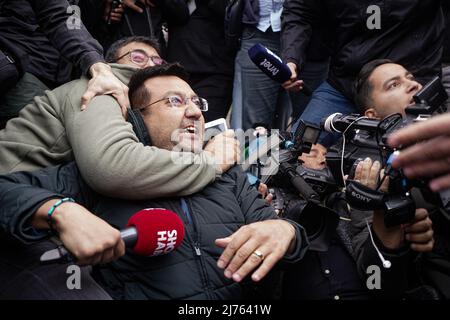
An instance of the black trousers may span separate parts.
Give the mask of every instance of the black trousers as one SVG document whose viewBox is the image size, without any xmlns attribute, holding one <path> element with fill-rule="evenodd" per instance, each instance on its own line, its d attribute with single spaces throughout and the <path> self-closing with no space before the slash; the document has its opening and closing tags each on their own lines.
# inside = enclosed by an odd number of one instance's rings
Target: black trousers
<svg viewBox="0 0 450 320">
<path fill-rule="evenodd" d="M 206 122 L 212 121 L 221 118 L 226 118 L 231 105 L 233 84 L 233 75 L 213 74 L 215 75 L 201 74 L 191 74 L 189 81 L 191 86 L 198 96 L 205 98 L 208 102 L 208 111 L 203 113 Z"/>
<path fill-rule="evenodd" d="M 39 258 L 46 251 L 57 247 L 52 241 L 44 241 L 28 245 L 23 245 L 9 244 L 2 241 L 0 248 L 0 300 L 111 300 L 111 297 L 94 280 L 91 276 L 91 267 L 80 267 L 79 278 L 80 289 L 75 288 L 70 289 L 67 282 L 74 283 L 68 278 L 76 273 L 67 268 L 72 264 L 56 264 L 43 265 L 39 263 Z"/>
</svg>

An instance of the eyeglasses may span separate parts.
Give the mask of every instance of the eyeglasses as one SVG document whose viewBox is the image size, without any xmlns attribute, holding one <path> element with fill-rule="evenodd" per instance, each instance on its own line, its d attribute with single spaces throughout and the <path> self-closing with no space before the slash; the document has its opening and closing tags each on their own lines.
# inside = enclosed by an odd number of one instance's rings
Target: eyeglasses
<svg viewBox="0 0 450 320">
<path fill-rule="evenodd" d="M 204 111 L 202 112 L 208 111 L 208 103 L 206 99 L 195 96 L 191 97 L 185 96 L 184 98 L 178 95 L 172 95 L 158 100 L 146 106 L 139 109 L 139 111 L 141 111 L 152 105 L 165 100 L 169 103 L 172 108 L 178 108 L 183 106 L 187 106 L 190 100 L 194 103 L 196 107 L 200 109 L 200 111 Z"/>
<path fill-rule="evenodd" d="M 150 60 L 156 65 L 160 65 L 166 62 L 165 61 L 165 60 L 158 56 L 148 56 L 145 51 L 138 49 L 127 52 L 115 60 L 116 62 L 121 59 L 128 55 L 129 55 L 129 57 L 130 61 L 139 66 L 143 66 L 147 65 L 148 61 Z"/>
</svg>

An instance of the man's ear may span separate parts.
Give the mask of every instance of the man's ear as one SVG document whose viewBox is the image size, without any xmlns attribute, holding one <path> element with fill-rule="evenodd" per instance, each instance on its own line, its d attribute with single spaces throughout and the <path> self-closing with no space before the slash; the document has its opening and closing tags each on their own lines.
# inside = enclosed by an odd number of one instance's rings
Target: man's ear
<svg viewBox="0 0 450 320">
<path fill-rule="evenodd" d="M 371 107 L 367 109 L 366 110 L 364 114 L 366 117 L 371 118 L 379 118 L 379 116 L 376 110 L 372 107 Z"/>
</svg>

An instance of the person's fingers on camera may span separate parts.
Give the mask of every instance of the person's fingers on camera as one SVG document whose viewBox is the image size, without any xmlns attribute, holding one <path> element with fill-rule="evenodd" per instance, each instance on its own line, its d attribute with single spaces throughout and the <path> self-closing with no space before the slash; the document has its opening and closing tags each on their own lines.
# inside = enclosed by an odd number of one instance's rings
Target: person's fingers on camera
<svg viewBox="0 0 450 320">
<path fill-rule="evenodd" d="M 430 181 L 429 186 L 432 191 L 436 192 L 444 190 L 450 188 L 450 174 L 446 175 L 444 175 L 440 177 L 434 179 Z"/>
<path fill-rule="evenodd" d="M 361 183 L 363 167 L 364 162 L 362 161 L 360 161 L 357 165 L 356 170 L 355 168 L 354 180 L 357 181 Z"/>
<path fill-rule="evenodd" d="M 410 247 L 413 251 L 420 252 L 429 252 L 433 250 L 434 244 L 435 242 L 433 238 L 432 240 L 424 244 L 412 243 L 411 242 Z"/>
<path fill-rule="evenodd" d="M 434 160 L 421 163 L 417 163 L 409 166 L 404 167 L 403 171 L 407 177 L 411 178 L 422 177 L 431 177 L 439 174 L 446 173 L 450 172 L 450 157 L 445 157 L 438 160 Z"/>
<path fill-rule="evenodd" d="M 423 140 L 431 138 L 442 135 L 450 135 L 450 114 L 447 113 L 442 115 L 436 116 L 429 120 L 413 124 L 395 132 L 388 137 L 388 142 L 391 146 L 396 147 L 402 145 L 407 145 Z"/>
<path fill-rule="evenodd" d="M 413 222 L 414 223 L 424 220 L 426 220 L 429 216 L 428 211 L 424 208 L 418 208 L 415 210 L 415 214 Z"/>
<path fill-rule="evenodd" d="M 450 137 L 446 136 L 441 136 L 430 139 L 431 140 L 417 144 L 402 150 L 393 162 L 393 166 L 396 167 L 413 165 L 432 160 L 436 160 L 449 157 L 450 155 Z"/>
<path fill-rule="evenodd" d="M 418 208 L 415 212 L 414 220 L 410 223 L 405 226 L 403 230 L 407 233 L 406 240 L 414 242 L 414 238 L 410 238 L 419 234 L 424 234 L 430 231 L 432 232 L 432 222 L 430 218 L 427 210 L 423 208 Z M 430 239 L 432 237 L 432 233 L 431 235 Z M 417 241 L 420 242 L 422 241 Z"/>
<path fill-rule="evenodd" d="M 372 161 L 370 158 L 366 158 L 363 162 L 362 168 L 361 179 L 361 183 L 367 186 L 369 183 L 369 178 L 370 172 L 372 165 Z"/>
<path fill-rule="evenodd" d="M 428 230 L 423 232 L 413 233 L 406 233 L 405 235 L 405 239 L 410 242 L 412 243 L 421 244 L 425 244 L 429 242 L 433 237 L 434 233 L 432 229 L 430 229 Z"/>
<path fill-rule="evenodd" d="M 368 184 L 367 186 L 373 189 L 376 189 L 381 165 L 379 161 L 375 161 L 372 165 L 370 169 L 368 180 Z"/>
<path fill-rule="evenodd" d="M 420 232 L 428 230 L 428 229 L 432 229 L 432 222 L 430 218 L 427 210 L 423 208 L 419 208 L 415 210 L 415 214 L 414 219 L 411 223 L 407 224 L 404 228 L 405 232 Z"/>
<path fill-rule="evenodd" d="M 389 189 L 389 177 L 388 177 L 384 178 L 384 175 L 385 177 L 385 171 L 386 170 L 382 169 L 380 171 L 380 179 L 383 181 L 381 185 L 379 189 L 381 191 L 387 193 Z"/>
</svg>

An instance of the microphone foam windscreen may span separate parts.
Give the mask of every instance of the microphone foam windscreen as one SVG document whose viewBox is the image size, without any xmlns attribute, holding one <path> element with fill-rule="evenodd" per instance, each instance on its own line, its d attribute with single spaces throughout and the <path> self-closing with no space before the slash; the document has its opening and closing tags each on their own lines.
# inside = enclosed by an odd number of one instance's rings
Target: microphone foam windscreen
<svg viewBox="0 0 450 320">
<path fill-rule="evenodd" d="M 282 83 L 290 79 L 292 74 L 288 66 L 282 62 L 281 58 L 265 47 L 258 43 L 257 43 L 248 50 L 248 54 L 253 63 L 262 71 L 268 76 L 277 82 Z"/>
<path fill-rule="evenodd" d="M 150 208 L 141 210 L 135 214 L 129 219 L 127 227 L 135 226 L 137 233 L 137 240 L 133 250 L 134 253 L 143 256 L 154 256 L 168 253 L 174 250 L 182 243 L 185 233 L 184 224 L 177 214 L 169 210 L 161 208 Z"/>
</svg>

